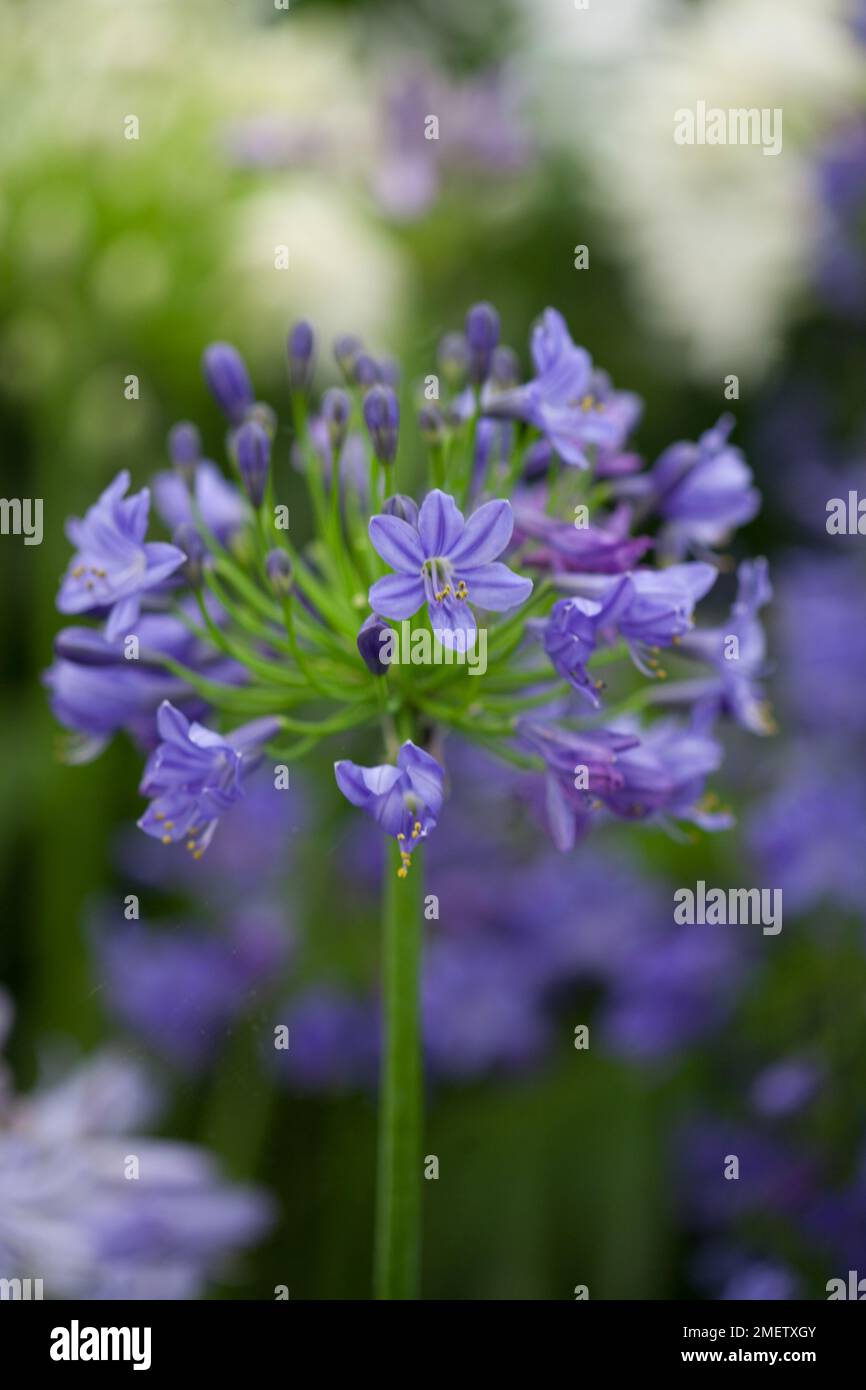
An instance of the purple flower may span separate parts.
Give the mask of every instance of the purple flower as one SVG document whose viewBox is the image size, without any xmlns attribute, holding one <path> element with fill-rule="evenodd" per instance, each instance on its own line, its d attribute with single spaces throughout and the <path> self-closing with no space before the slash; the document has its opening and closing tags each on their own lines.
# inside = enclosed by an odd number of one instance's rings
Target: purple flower
<svg viewBox="0 0 866 1390">
<path fill-rule="evenodd" d="M 222 1181 L 212 1156 L 202 1148 L 142 1133 L 156 1113 L 155 1093 L 144 1071 L 119 1054 L 105 1050 L 53 1082 L 23 1096 L 4 1088 L 0 1151 L 0 1244 L 4 1277 L 43 1277 L 45 1297 L 81 1299 L 193 1299 L 229 1258 L 261 1237 L 274 1220 L 271 1204 L 261 1192 Z M 140 1161 L 135 1180 L 129 1180 L 129 1155 Z"/>
<path fill-rule="evenodd" d="M 684 728 L 673 721 L 659 721 L 642 732 L 638 745 L 627 749 L 616 761 L 621 784 L 599 793 L 605 804 L 615 815 L 628 819 L 686 820 L 706 830 L 728 829 L 733 822 L 730 813 L 712 808 L 712 800 L 705 800 L 706 777 L 721 766 L 724 754 L 721 745 L 706 734 L 695 729 Z"/>
<path fill-rule="evenodd" d="M 637 487 L 649 493 L 648 502 L 666 523 L 662 535 L 662 546 L 666 553 L 679 557 L 691 549 L 705 550 L 724 542 L 733 530 L 751 520 L 760 509 L 760 494 L 752 485 L 753 475 L 740 450 L 729 443 L 728 438 L 735 422 L 732 416 L 726 415 L 700 437 L 697 443 L 682 442 L 672 445 L 661 455 L 647 476 L 637 480 Z"/>
<path fill-rule="evenodd" d="M 111 640 L 130 632 L 138 619 L 142 595 L 159 587 L 185 562 L 184 553 L 171 544 L 145 541 L 151 494 L 147 488 L 132 497 L 124 497 L 130 485 L 130 473 L 123 469 L 82 519 L 72 518 L 66 523 L 66 533 L 76 552 L 62 581 L 57 603 L 60 613 L 71 614 L 108 610 L 106 637 Z"/>
<path fill-rule="evenodd" d="M 200 432 L 194 423 L 183 421 L 174 425 L 168 434 L 168 448 L 171 461 L 185 480 L 191 479 L 202 456 L 202 446 Z"/>
<path fill-rule="evenodd" d="M 276 1022 L 289 1029 L 289 1047 L 281 1050 L 269 1049 L 280 1076 L 288 1084 L 302 1091 L 341 1090 L 375 1086 L 378 1068 L 379 1040 L 377 1015 L 371 999 L 356 998 L 332 986 L 319 986 L 288 1002 L 281 1011 Z"/>
<path fill-rule="evenodd" d="M 562 315 L 548 307 L 533 333 L 531 349 L 537 376 L 527 385 L 498 395 L 485 404 L 485 413 L 525 420 L 540 429 L 557 455 L 568 465 L 588 467 L 587 447 L 595 446 L 608 450 L 618 450 L 639 417 L 641 407 L 637 397 L 629 393 L 615 391 L 606 376 L 595 371 L 589 353 L 574 344 Z"/>
<path fill-rule="evenodd" d="M 600 730 L 572 730 L 541 721 L 522 719 L 517 726 L 520 739 L 544 760 L 547 771 L 545 782 L 545 815 L 553 843 L 562 853 L 572 849 L 578 836 L 588 827 L 592 810 L 600 804 L 599 797 L 623 785 L 623 777 L 618 765 L 625 752 L 637 746 L 640 741 L 635 733 Z"/>
<path fill-rule="evenodd" d="M 543 509 L 544 491 L 540 489 L 536 500 L 518 503 L 515 508 L 515 525 L 519 536 L 540 542 L 540 549 L 527 553 L 525 564 L 559 573 L 619 574 L 633 568 L 654 543 L 649 537 L 629 535 L 630 509 L 622 505 L 602 522 L 580 528 L 549 515 Z"/>
<path fill-rule="evenodd" d="M 339 452 L 346 437 L 352 409 L 351 399 L 346 391 L 338 387 L 332 387 L 324 393 L 321 403 L 321 416 L 326 426 L 329 440 L 332 449 Z"/>
<path fill-rule="evenodd" d="M 181 928 L 155 932 L 138 923 L 106 924 L 97 931 L 97 950 L 100 973 L 113 1014 L 156 1052 L 184 1070 L 197 1071 L 207 1064 L 230 1034 L 234 1021 L 248 1010 L 256 998 L 256 990 L 273 978 L 284 962 L 288 943 L 280 914 L 254 905 L 233 919 L 227 931 L 218 934 Z"/>
<path fill-rule="evenodd" d="M 404 862 L 398 873 L 405 878 L 413 849 L 436 825 L 443 801 L 444 773 L 437 761 L 429 754 L 407 740 L 398 752 L 396 766 L 386 764 L 373 767 L 363 767 L 346 760 L 335 762 L 334 769 L 338 788 L 348 800 L 371 816 L 385 834 L 397 838 Z"/>
<path fill-rule="evenodd" d="M 227 544 L 235 533 L 249 521 L 248 505 L 237 487 L 227 481 L 215 464 L 203 459 L 195 466 L 192 487 L 196 505 L 206 526 L 222 544 Z M 194 524 L 195 520 L 189 489 L 185 480 L 176 473 L 163 471 L 155 475 L 153 482 L 154 499 L 157 510 L 165 523 L 172 531 L 182 524 Z"/>
<path fill-rule="evenodd" d="M 400 413 L 396 394 L 392 387 L 376 384 L 367 391 L 363 401 L 363 415 L 377 459 L 382 463 L 391 464 L 396 456 Z"/>
<path fill-rule="evenodd" d="M 813 1098 L 820 1085 L 822 1078 L 821 1068 L 811 1059 L 793 1055 L 765 1068 L 756 1076 L 751 1087 L 750 1098 L 753 1109 L 759 1114 L 768 1118 L 786 1117 L 802 1110 Z"/>
<path fill-rule="evenodd" d="M 376 676 L 386 675 L 390 663 L 382 659 L 383 640 L 390 631 L 388 624 L 375 614 L 371 614 L 360 627 L 356 640 L 357 648 L 369 671 Z"/>
<path fill-rule="evenodd" d="M 586 664 L 602 638 L 613 644 L 618 635 L 626 642 L 637 667 L 651 677 L 656 660 L 645 651 L 672 645 L 691 629 L 694 604 L 708 592 L 718 575 L 711 565 L 696 563 L 671 566 L 661 571 L 639 570 L 612 581 L 580 576 L 560 581 L 569 588 L 600 593 L 599 599 L 583 597 L 559 600 L 541 629 L 546 650 L 556 670 L 597 706 L 596 687 L 586 671 Z"/>
<path fill-rule="evenodd" d="M 738 591 L 728 622 L 724 628 L 692 632 L 684 636 L 678 647 L 680 654 L 710 664 L 715 670 L 714 678 L 687 682 L 687 692 L 695 701 L 697 717 L 710 722 L 719 715 L 726 715 L 752 733 L 761 735 L 776 732 L 761 681 L 768 673 L 765 635 L 758 613 L 772 599 L 767 560 L 744 561 L 738 568 Z"/>
<path fill-rule="evenodd" d="M 203 356 L 202 365 L 205 381 L 217 404 L 233 425 L 239 424 L 253 404 L 255 399 L 252 384 L 246 367 L 240 355 L 232 345 L 218 341 L 207 348 Z"/>
<path fill-rule="evenodd" d="M 532 581 L 515 575 L 505 564 L 493 561 L 510 543 L 513 526 L 510 504 L 503 500 L 486 502 L 465 521 L 453 498 L 437 489 L 428 494 L 419 511 L 417 526 L 384 513 L 371 518 L 368 531 L 375 550 L 397 573 L 374 582 L 368 595 L 371 608 L 397 621 L 413 616 L 426 601 L 433 630 L 443 645 L 465 651 L 475 640 L 476 622 L 467 599 L 488 611 L 504 611 L 523 603 L 532 591 Z"/>
<path fill-rule="evenodd" d="M 140 786 L 141 793 L 151 799 L 151 804 L 138 822 L 140 829 L 167 844 L 183 840 L 195 858 L 199 858 L 208 846 L 221 816 L 243 795 L 242 772 L 263 744 L 278 731 L 279 720 L 262 718 L 240 727 L 226 737 L 189 720 L 166 700 L 157 713 L 157 725 L 162 741 L 148 759 Z"/>
</svg>

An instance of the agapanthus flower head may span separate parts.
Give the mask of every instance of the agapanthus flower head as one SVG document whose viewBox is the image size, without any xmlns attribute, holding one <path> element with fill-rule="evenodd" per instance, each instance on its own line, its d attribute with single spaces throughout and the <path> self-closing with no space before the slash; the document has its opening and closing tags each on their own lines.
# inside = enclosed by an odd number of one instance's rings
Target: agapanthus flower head
<svg viewBox="0 0 866 1390">
<path fill-rule="evenodd" d="M 270 467 L 271 443 L 270 436 L 262 426 L 255 421 L 249 419 L 239 427 L 234 438 L 234 447 L 238 468 L 247 496 L 254 507 L 259 507 L 263 503 Z"/>
<path fill-rule="evenodd" d="M 532 581 L 517 575 L 496 558 L 509 544 L 513 528 L 512 508 L 506 500 L 487 501 L 466 520 L 452 497 L 436 488 L 427 495 L 419 511 L 417 526 L 385 513 L 371 518 L 369 532 L 374 549 L 396 573 L 375 582 L 369 592 L 370 607 L 395 620 L 411 618 L 426 602 L 434 634 L 444 644 L 465 652 L 474 641 L 477 627 L 470 603 L 489 611 L 502 612 L 522 604 L 532 592 Z"/>
<path fill-rule="evenodd" d="M 405 877 L 410 865 L 412 853 L 436 826 L 444 795 L 444 772 L 436 759 L 408 739 L 398 752 L 396 763 L 365 767 L 346 760 L 336 762 L 334 768 L 337 785 L 347 799 L 374 819 L 385 834 L 396 839 L 401 853 L 399 876 Z"/>
<path fill-rule="evenodd" d="M 138 822 L 141 829 L 166 845 L 183 841 L 195 858 L 199 858 L 209 845 L 220 819 L 243 795 L 243 776 L 245 761 L 248 768 L 263 744 L 275 735 L 280 725 L 275 719 L 258 720 L 238 728 L 225 737 L 187 718 L 166 700 L 160 707 L 156 717 L 161 741 L 148 760 L 139 789 L 152 802 Z"/>
<path fill-rule="evenodd" d="M 314 333 L 311 325 L 305 319 L 293 324 L 288 336 L 287 347 L 290 386 L 296 391 L 303 391 L 308 389 L 312 381 L 314 362 Z"/>
<path fill-rule="evenodd" d="M 367 391 L 363 403 L 363 414 L 375 455 L 380 462 L 387 464 L 393 463 L 396 456 L 400 415 L 398 399 L 392 387 L 376 384 Z"/>
<path fill-rule="evenodd" d="M 202 367 L 205 381 L 216 403 L 233 426 L 239 424 L 255 401 L 255 395 L 246 365 L 237 350 L 229 343 L 217 342 L 210 345 L 203 354 Z"/>
<path fill-rule="evenodd" d="M 66 614 L 96 613 L 107 610 L 106 636 L 111 640 L 131 631 L 139 615 L 142 595 L 161 587 L 184 564 L 185 556 L 177 547 L 161 542 L 146 542 L 151 493 L 146 488 L 131 497 L 126 496 L 130 483 L 129 471 L 123 469 L 82 519 L 74 518 L 66 523 L 66 534 L 76 550 L 62 582 L 57 601 L 58 610 Z"/>
</svg>

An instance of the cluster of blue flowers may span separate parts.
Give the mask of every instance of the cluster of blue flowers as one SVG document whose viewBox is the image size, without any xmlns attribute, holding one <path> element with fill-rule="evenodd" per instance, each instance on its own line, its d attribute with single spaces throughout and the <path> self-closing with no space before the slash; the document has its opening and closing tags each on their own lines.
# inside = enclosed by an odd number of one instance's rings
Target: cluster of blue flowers
<svg viewBox="0 0 866 1390">
<path fill-rule="evenodd" d="M 545 779 L 545 816 L 555 845 L 569 849 L 600 815 L 722 828 L 731 820 L 706 793 L 707 780 L 723 760 L 715 724 L 724 716 L 759 734 L 773 727 L 761 692 L 766 656 L 759 612 L 771 595 L 765 561 L 744 562 L 732 614 L 723 626 L 696 630 L 694 613 L 719 575 L 717 550 L 759 507 L 750 469 L 730 438 L 729 416 L 692 443 L 675 443 L 648 470 L 628 441 L 642 410 L 635 395 L 618 389 L 573 340 L 560 313 L 548 308 L 531 334 L 532 375 L 521 385 L 518 356 L 499 342 L 499 317 L 491 305 L 471 308 L 463 332 L 446 335 L 419 410 L 415 452 L 401 425 L 399 373 L 352 338 L 339 339 L 334 354 L 344 380 L 313 403 L 315 340 L 309 325 L 297 324 L 287 339 L 293 464 L 304 475 L 315 531 L 303 547 L 290 536 L 276 490 L 277 415 L 256 397 L 246 366 L 233 347 L 217 342 L 204 355 L 204 378 L 228 422 L 226 449 L 233 481 L 203 457 L 199 430 L 184 421 L 169 434 L 173 469 L 155 478 L 152 497 L 172 540 L 147 540 L 151 490 L 128 495 L 130 476 L 120 473 L 86 515 L 67 526 L 75 551 L 59 591 L 59 610 L 100 623 L 63 629 L 47 679 L 57 717 L 76 735 L 71 756 L 91 757 L 117 729 L 126 728 L 150 751 L 140 790 L 150 803 L 139 823 L 145 833 L 201 856 L 262 755 L 290 765 L 327 738 L 367 726 L 381 729 L 386 760 L 370 765 L 336 761 L 337 786 L 398 844 L 400 877 L 441 816 L 446 787 L 441 735 L 452 730 Z M 437 658 L 424 666 L 395 665 L 384 653 L 391 621 L 430 638 Z M 432 485 L 419 500 L 396 486 L 413 472 L 420 440 Z M 479 649 L 481 629 L 491 666 L 483 683 L 467 679 L 466 658 Z M 647 718 L 664 704 L 680 717 Z"/>
</svg>

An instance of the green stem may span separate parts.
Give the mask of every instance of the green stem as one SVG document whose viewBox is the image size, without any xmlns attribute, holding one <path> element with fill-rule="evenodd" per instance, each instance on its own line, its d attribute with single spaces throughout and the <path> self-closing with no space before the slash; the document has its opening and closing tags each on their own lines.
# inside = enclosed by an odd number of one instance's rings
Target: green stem
<svg viewBox="0 0 866 1390">
<path fill-rule="evenodd" d="M 383 1057 L 380 1095 L 374 1287 L 378 1300 L 412 1300 L 418 1296 L 420 1264 L 422 1077 L 419 1013 L 419 980 L 422 936 L 423 876 L 420 846 L 414 853 L 407 877 L 399 879 L 400 855 L 396 840 L 391 844 L 385 870 L 383 915 Z"/>
</svg>

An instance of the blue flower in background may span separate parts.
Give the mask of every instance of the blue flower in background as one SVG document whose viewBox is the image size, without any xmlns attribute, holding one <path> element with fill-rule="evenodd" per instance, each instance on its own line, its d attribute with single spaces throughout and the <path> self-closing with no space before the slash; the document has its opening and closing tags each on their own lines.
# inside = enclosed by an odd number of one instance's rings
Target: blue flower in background
<svg viewBox="0 0 866 1390">
<path fill-rule="evenodd" d="M 76 552 L 62 581 L 57 601 L 58 610 L 69 615 L 108 610 L 106 636 L 110 641 L 132 631 L 139 616 L 141 599 L 144 594 L 160 587 L 185 561 L 185 554 L 172 544 L 145 541 L 151 495 L 147 488 L 129 498 L 125 496 L 130 484 L 130 473 L 123 469 L 82 519 L 72 518 L 67 522 L 66 533 Z"/>
</svg>

